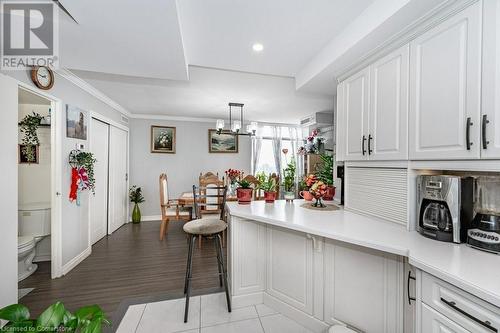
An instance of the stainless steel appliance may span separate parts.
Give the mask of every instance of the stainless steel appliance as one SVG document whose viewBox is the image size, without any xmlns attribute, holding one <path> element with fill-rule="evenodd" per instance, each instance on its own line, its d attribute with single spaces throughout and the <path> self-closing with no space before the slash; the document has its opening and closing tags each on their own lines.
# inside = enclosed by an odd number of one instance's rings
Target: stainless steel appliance
<svg viewBox="0 0 500 333">
<path fill-rule="evenodd" d="M 500 254 L 500 177 L 486 176 L 479 176 L 476 181 L 475 200 L 474 209 L 476 214 L 467 235 L 467 244 L 479 249 L 495 253 Z"/>
<path fill-rule="evenodd" d="M 467 230 L 469 229 L 473 216 L 473 190 L 473 178 L 469 177 L 450 176 L 446 175 L 432 176 L 422 175 L 417 177 L 418 230 L 423 236 L 442 241 L 459 243 L 467 241 Z"/>
</svg>

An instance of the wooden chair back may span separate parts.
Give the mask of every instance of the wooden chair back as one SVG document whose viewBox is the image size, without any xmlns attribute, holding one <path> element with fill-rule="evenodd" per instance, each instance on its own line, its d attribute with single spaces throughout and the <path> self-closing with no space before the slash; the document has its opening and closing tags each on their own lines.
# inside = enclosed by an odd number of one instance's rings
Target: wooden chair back
<svg viewBox="0 0 500 333">
<path fill-rule="evenodd" d="M 210 195 L 218 194 L 217 187 L 224 187 L 224 179 L 220 180 L 218 177 L 218 174 L 214 174 L 208 171 L 204 176 L 200 172 L 199 183 L 199 188 L 201 188 L 203 192 L 201 194 L 205 195 L 204 202 L 211 204 L 202 207 L 201 212 L 205 214 L 215 214 L 219 212 L 217 208 L 212 204 L 217 204 L 219 200 L 218 198 Z"/>
<path fill-rule="evenodd" d="M 279 198 L 280 190 L 280 177 L 276 173 L 272 173 L 270 176 L 271 179 L 272 177 L 275 181 L 276 185 L 276 198 Z"/>
<path fill-rule="evenodd" d="M 163 173 L 159 175 L 160 203 L 161 207 L 162 215 L 164 215 L 164 209 L 163 209 L 169 202 L 168 187 L 167 174 Z"/>
<path fill-rule="evenodd" d="M 227 186 L 214 186 L 209 188 L 202 186 L 197 187 L 196 185 L 193 185 L 193 195 L 194 201 L 193 205 L 195 218 L 199 219 L 202 218 L 203 212 L 207 212 L 207 207 L 216 207 L 208 211 L 214 212 L 214 211 L 220 214 L 220 219 L 224 221 L 225 215 L 225 209 L 227 190 Z M 216 191 L 211 194 L 207 194 L 208 189 Z M 209 200 L 214 198 L 216 200 Z"/>
</svg>

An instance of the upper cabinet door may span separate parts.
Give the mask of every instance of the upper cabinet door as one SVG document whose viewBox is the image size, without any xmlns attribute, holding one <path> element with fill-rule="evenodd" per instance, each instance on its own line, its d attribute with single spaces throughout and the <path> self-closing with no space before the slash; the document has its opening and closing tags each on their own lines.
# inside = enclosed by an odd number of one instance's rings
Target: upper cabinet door
<svg viewBox="0 0 500 333">
<path fill-rule="evenodd" d="M 479 130 L 480 126 L 481 33 L 481 2 L 477 2 L 434 28 L 428 31 L 411 42 L 410 79 L 410 159 L 470 159 L 479 158 L 480 154 Z"/>
<path fill-rule="evenodd" d="M 344 124 L 345 148 L 344 152 L 345 160 L 365 160 L 368 156 L 367 146 L 368 134 L 369 88 L 369 66 L 345 80 L 344 85 Z"/>
<path fill-rule="evenodd" d="M 481 158 L 492 158 L 496 159 L 500 158 L 500 58 L 500 1 L 484 1 L 483 28 L 483 60 L 482 93 L 481 135 Z"/>
<path fill-rule="evenodd" d="M 408 156 L 408 135 L 407 131 L 408 117 L 408 82 L 409 60 L 409 46 L 406 45 L 378 61 L 371 66 L 371 72 L 370 76 L 371 80 L 370 91 L 371 100 L 370 107 L 370 122 L 369 137 L 370 159 L 375 160 L 407 160 Z"/>
</svg>

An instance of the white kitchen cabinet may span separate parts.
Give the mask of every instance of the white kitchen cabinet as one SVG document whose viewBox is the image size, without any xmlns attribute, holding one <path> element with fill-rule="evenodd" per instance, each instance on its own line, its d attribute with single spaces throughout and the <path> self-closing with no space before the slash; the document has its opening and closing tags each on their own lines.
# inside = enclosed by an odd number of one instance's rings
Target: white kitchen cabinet
<svg viewBox="0 0 500 333">
<path fill-rule="evenodd" d="M 410 134 L 410 159 L 415 160 L 430 159 L 476 159 L 480 157 L 480 103 L 481 81 L 481 2 L 477 2 L 413 40 L 410 45 L 411 52 L 410 61 L 410 120 L 409 124 Z"/>
<path fill-rule="evenodd" d="M 313 267 L 313 248 L 312 241 L 306 237 L 306 234 L 278 228 L 269 227 L 268 232 L 267 275 L 267 293 L 303 312 L 313 316 L 313 276 L 314 272 Z"/>
<path fill-rule="evenodd" d="M 406 160 L 408 157 L 408 134 L 407 130 L 408 118 L 408 86 L 409 64 L 409 45 L 404 46 L 379 60 L 370 66 L 370 97 L 368 141 L 367 147 L 369 160 Z"/>
<path fill-rule="evenodd" d="M 406 160 L 408 156 L 408 135 L 407 131 L 408 111 L 408 84 L 409 46 L 405 45 L 343 81 L 338 88 L 338 142 L 340 158 L 347 161 L 370 160 Z"/>
<path fill-rule="evenodd" d="M 338 320 L 363 331 L 370 332 L 390 333 L 391 332 L 398 333 L 403 331 L 403 263 L 400 257 L 361 247 L 333 241 L 325 241 L 324 259 L 325 283 L 325 313 L 324 317 L 326 322 L 333 324 Z"/>
<path fill-rule="evenodd" d="M 345 82 L 340 82 L 337 86 L 337 93 L 336 116 L 336 124 L 335 122 L 336 130 L 336 143 L 335 147 L 336 151 L 336 161 L 345 161 L 345 132 L 346 128 L 345 123 L 345 110 L 344 106 L 345 92 Z"/>
<path fill-rule="evenodd" d="M 485 159 L 500 159 L 500 53 L 500 0 L 484 1 L 483 30 L 483 54 L 482 99 L 481 128 L 481 157 Z"/>
<path fill-rule="evenodd" d="M 344 154 L 345 160 L 364 160 L 368 155 L 367 149 L 368 131 L 369 94 L 369 79 L 370 71 L 369 66 L 345 80 L 344 85 L 344 94 L 343 98 L 344 102 L 343 110 L 344 120 L 344 146 L 345 144 Z"/>
<path fill-rule="evenodd" d="M 417 333 L 470 333 L 470 332 L 452 321 L 446 317 L 423 303 L 421 313 L 422 315 L 420 329 Z"/>
</svg>

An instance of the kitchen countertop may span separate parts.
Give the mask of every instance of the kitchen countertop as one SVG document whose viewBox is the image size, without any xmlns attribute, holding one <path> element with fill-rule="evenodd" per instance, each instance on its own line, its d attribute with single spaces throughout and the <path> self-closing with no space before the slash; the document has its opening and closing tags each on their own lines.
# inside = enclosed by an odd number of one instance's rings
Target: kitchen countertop
<svg viewBox="0 0 500 333">
<path fill-rule="evenodd" d="M 500 307 L 500 255 L 492 254 L 468 247 L 464 244 L 458 244 L 441 242 L 426 238 L 414 231 L 407 231 L 406 227 L 394 223 L 344 210 L 330 211 L 311 210 L 300 207 L 305 201 L 296 199 L 293 203 L 287 203 L 283 200 L 278 200 L 273 204 L 267 204 L 263 201 L 254 201 L 249 205 L 240 205 L 235 202 L 226 203 L 230 215 L 272 225 L 361 246 L 407 257 L 410 264 L 471 293 L 482 299 Z"/>
</svg>

